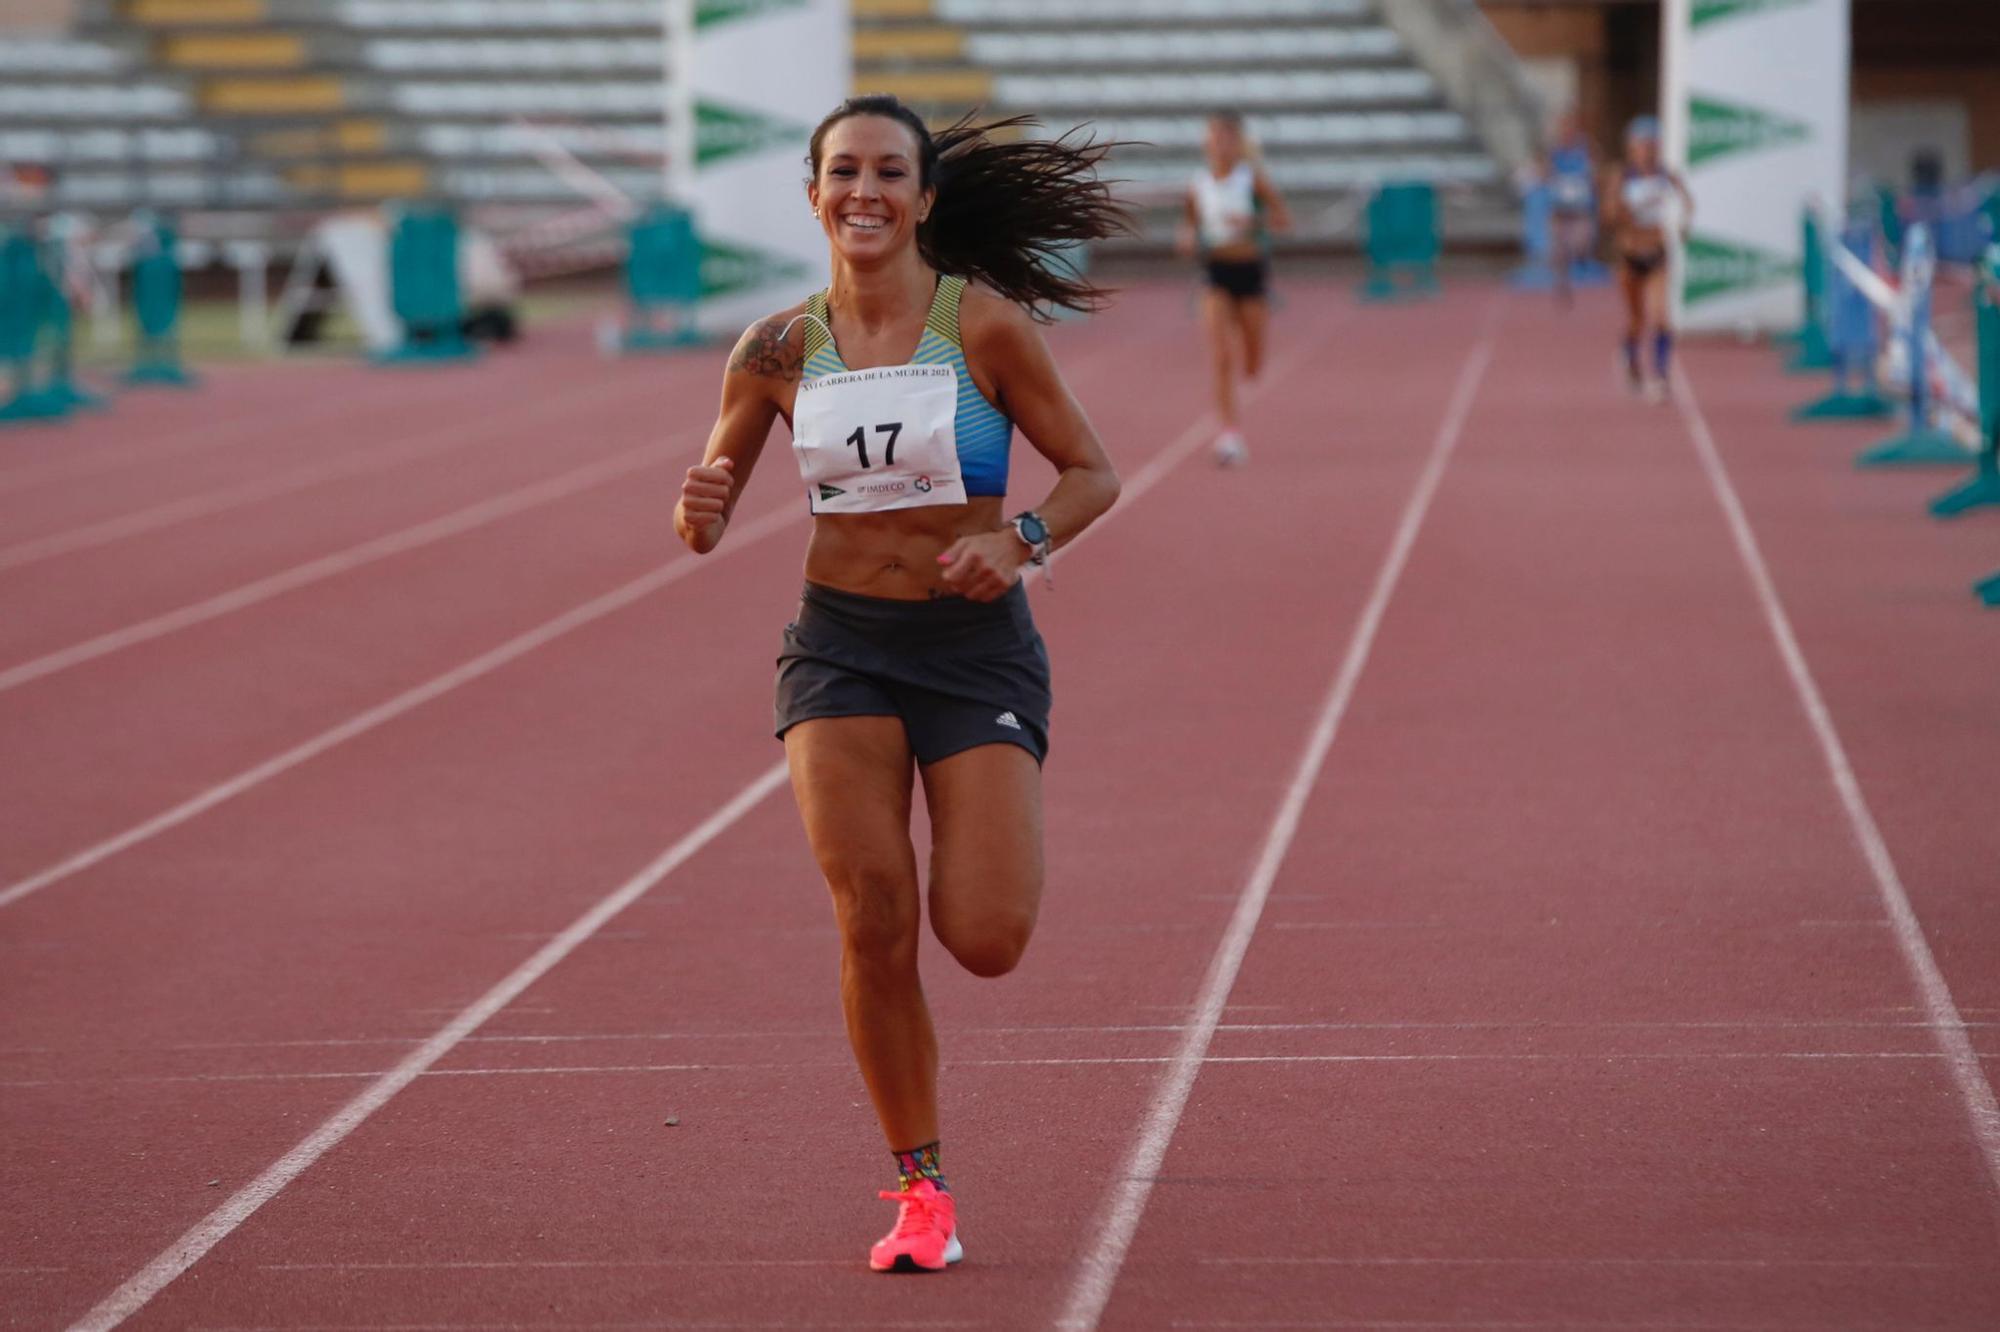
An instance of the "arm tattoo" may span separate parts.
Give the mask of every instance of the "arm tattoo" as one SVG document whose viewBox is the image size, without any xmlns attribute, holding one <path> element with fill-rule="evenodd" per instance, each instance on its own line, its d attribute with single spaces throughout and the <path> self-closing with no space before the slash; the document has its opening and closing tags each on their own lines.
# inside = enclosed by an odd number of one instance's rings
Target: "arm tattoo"
<svg viewBox="0 0 2000 1332">
<path fill-rule="evenodd" d="M 794 347 L 784 335 L 785 322 L 776 316 L 758 324 L 746 332 L 738 344 L 730 360 L 729 369 L 790 382 L 798 380 L 802 373 L 802 348 Z"/>
</svg>

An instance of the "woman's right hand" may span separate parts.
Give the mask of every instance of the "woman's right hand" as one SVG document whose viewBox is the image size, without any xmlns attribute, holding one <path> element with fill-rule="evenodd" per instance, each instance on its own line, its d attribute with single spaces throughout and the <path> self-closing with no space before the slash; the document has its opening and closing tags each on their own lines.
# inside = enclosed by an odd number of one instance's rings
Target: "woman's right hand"
<svg viewBox="0 0 2000 1332">
<path fill-rule="evenodd" d="M 679 504 L 679 524 L 683 540 L 698 553 L 706 553 L 719 544 L 726 521 L 726 513 L 734 485 L 734 460 L 726 456 L 718 458 L 714 464 L 703 464 L 688 468 L 683 484 Z"/>
</svg>

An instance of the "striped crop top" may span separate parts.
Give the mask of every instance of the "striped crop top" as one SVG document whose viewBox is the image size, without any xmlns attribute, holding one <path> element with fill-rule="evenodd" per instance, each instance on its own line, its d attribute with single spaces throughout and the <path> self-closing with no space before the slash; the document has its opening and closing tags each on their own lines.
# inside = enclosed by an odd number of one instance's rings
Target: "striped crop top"
<svg viewBox="0 0 2000 1332">
<path fill-rule="evenodd" d="M 973 380 L 964 356 L 959 319 L 960 302 L 968 281 L 964 277 L 940 275 L 923 331 L 910 365 L 951 365 L 957 376 L 957 404 L 954 417 L 956 449 L 967 497 L 1006 495 L 1013 422 L 983 395 Z M 809 380 L 848 372 L 830 335 L 827 291 L 822 290 L 807 298 L 803 374 Z"/>
</svg>

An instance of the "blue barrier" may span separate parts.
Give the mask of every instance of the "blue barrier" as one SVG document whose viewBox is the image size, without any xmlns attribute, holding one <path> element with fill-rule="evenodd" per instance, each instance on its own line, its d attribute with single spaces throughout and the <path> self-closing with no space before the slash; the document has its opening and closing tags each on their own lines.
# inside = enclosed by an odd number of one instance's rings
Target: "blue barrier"
<svg viewBox="0 0 2000 1332">
<path fill-rule="evenodd" d="M 137 344 L 135 363 L 124 379 L 128 384 L 188 387 L 196 382 L 182 364 L 178 336 L 182 299 L 182 276 L 178 259 L 178 235 L 170 220 L 161 214 L 141 217 L 142 232 L 134 250 L 131 281 Z"/>
<path fill-rule="evenodd" d="M 1893 415 L 1892 405 L 1878 390 L 1875 367 L 1878 345 L 1874 305 L 1838 264 L 1830 264 L 1827 279 L 1827 324 L 1833 360 L 1834 390 L 1829 394 L 1793 410 L 1791 420 L 1798 421 L 1881 419 Z M 1850 223 L 1834 241 L 1865 266 L 1874 256 L 1874 230 L 1864 222 Z"/>
<path fill-rule="evenodd" d="M 1930 228 L 1924 222 L 1913 222 L 1905 229 L 1902 270 L 1902 311 L 1892 332 L 1902 343 L 1907 370 L 1908 418 L 1905 431 L 1860 454 L 1858 466 L 1964 465 L 1974 454 L 1951 433 L 1933 424 L 1934 400 L 1930 385 L 1933 286 L 1936 266 Z"/>
<path fill-rule="evenodd" d="M 1977 334 L 1977 372 L 1980 444 L 1974 477 L 1931 503 L 1931 510 L 1937 517 L 1951 517 L 1979 508 L 2000 506 L 2000 243 L 1989 249 L 1973 294 Z"/>
</svg>

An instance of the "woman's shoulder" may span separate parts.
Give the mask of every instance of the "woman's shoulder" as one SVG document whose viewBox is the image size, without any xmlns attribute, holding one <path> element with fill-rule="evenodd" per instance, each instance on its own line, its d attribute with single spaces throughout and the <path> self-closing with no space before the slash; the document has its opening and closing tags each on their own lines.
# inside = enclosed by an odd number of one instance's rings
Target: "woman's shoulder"
<svg viewBox="0 0 2000 1332">
<path fill-rule="evenodd" d="M 801 378 L 805 356 L 805 326 L 811 303 L 810 298 L 758 319 L 750 324 L 739 339 L 728 363 L 729 372 L 788 382 Z"/>
<path fill-rule="evenodd" d="M 962 344 L 970 348 L 976 342 L 983 344 L 996 340 L 1008 340 L 1034 331 L 1037 322 L 1025 307 L 980 281 L 967 279 L 959 296 L 959 324 Z"/>
</svg>

